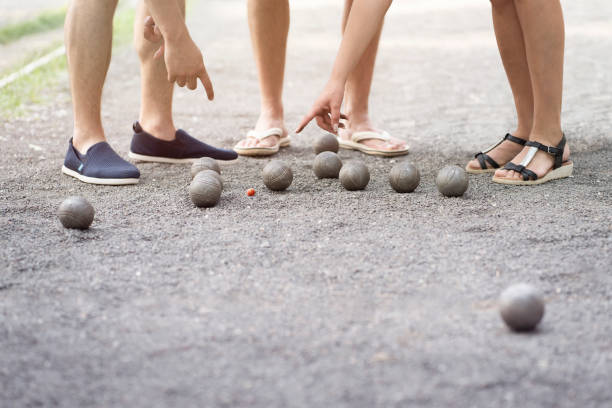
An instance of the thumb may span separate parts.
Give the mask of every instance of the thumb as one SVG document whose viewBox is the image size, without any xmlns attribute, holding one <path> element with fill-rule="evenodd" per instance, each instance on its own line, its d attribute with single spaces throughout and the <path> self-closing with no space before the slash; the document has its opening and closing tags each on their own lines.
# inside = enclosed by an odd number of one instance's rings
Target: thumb
<svg viewBox="0 0 612 408">
<path fill-rule="evenodd" d="M 154 57 L 154 59 L 158 59 L 164 56 L 164 44 L 162 44 L 159 49 L 155 52 Z"/>
</svg>

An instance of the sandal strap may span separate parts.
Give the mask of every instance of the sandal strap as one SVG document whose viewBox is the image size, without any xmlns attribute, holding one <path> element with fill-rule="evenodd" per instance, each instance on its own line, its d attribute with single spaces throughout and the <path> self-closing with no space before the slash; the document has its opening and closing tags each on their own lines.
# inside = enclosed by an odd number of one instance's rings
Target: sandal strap
<svg viewBox="0 0 612 408">
<path fill-rule="evenodd" d="M 547 146 L 535 141 L 530 141 L 525 144 L 529 147 L 534 147 L 551 155 L 554 156 L 554 162 L 553 169 L 556 169 L 562 166 L 563 162 L 562 159 L 564 148 L 566 143 L 566 139 L 564 133 L 560 142 L 556 147 L 551 146 Z"/>
<path fill-rule="evenodd" d="M 508 162 L 504 167 L 505 170 L 510 170 L 520 173 L 524 181 L 532 180 L 536 181 L 538 177 L 536 173 L 526 168 L 524 165 L 520 164 L 518 165 L 511 162 Z"/>
<path fill-rule="evenodd" d="M 362 132 L 356 132 L 352 134 L 351 139 L 353 142 L 358 143 L 364 140 L 369 139 L 374 139 L 386 141 L 390 141 L 391 137 L 386 131 L 381 132 L 369 131 L 364 131 Z"/>
<path fill-rule="evenodd" d="M 509 133 L 507 133 L 504 138 L 503 141 L 508 140 L 523 146 L 527 143 L 527 140 L 514 136 Z"/>
<path fill-rule="evenodd" d="M 247 132 L 247 138 L 253 138 L 261 141 L 262 140 L 269 137 L 274 136 L 282 137 L 284 131 L 280 128 L 271 128 L 266 130 L 262 131 L 251 130 Z"/>
<path fill-rule="evenodd" d="M 475 155 L 475 157 L 478 161 L 482 169 L 485 170 L 487 169 L 487 165 L 486 162 L 489 162 L 494 169 L 498 169 L 500 166 L 497 162 L 488 155 L 486 153 L 480 152 Z"/>
</svg>

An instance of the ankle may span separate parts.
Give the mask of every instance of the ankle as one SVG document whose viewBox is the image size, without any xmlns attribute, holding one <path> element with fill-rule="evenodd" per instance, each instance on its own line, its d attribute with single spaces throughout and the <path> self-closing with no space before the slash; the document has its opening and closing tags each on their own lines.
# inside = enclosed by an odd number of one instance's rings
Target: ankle
<svg viewBox="0 0 612 408">
<path fill-rule="evenodd" d="M 262 105 L 260 113 L 259 120 L 277 121 L 284 122 L 284 109 L 282 106 L 272 105 Z"/>
<path fill-rule="evenodd" d="M 86 131 L 78 129 L 74 129 L 73 133 L 72 144 L 77 151 L 82 154 L 86 154 L 88 149 L 95 144 L 101 142 L 106 141 L 103 131 Z"/>
<path fill-rule="evenodd" d="M 176 129 L 172 121 L 166 121 L 162 122 L 158 121 L 150 121 L 145 118 L 139 121 L 139 122 L 143 130 L 156 138 L 169 141 L 175 139 L 176 133 Z"/>
<path fill-rule="evenodd" d="M 534 127 L 529 136 L 529 140 L 539 142 L 548 145 L 552 146 L 556 146 L 561 140 L 563 133 L 561 129 L 559 128 L 546 129 Z"/>
</svg>

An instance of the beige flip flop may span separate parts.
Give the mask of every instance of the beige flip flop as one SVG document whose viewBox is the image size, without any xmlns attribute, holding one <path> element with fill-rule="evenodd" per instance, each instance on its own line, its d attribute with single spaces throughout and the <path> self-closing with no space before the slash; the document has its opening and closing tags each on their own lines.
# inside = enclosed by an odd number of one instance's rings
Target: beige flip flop
<svg viewBox="0 0 612 408">
<path fill-rule="evenodd" d="M 356 132 L 351 135 L 351 140 L 347 140 L 337 137 L 340 147 L 353 150 L 357 150 L 366 154 L 387 157 L 399 156 L 408 154 L 409 150 L 407 145 L 405 149 L 397 150 L 384 150 L 370 147 L 359 142 L 369 139 L 374 139 L 386 141 L 391 141 L 391 136 L 385 131 L 380 132 L 372 131 L 364 131 L 362 132 Z"/>
<path fill-rule="evenodd" d="M 274 146 L 268 147 L 255 146 L 251 147 L 242 147 L 237 144 L 234 149 L 239 155 L 250 156 L 268 156 L 277 153 L 281 147 L 289 146 L 290 142 L 290 136 L 283 137 L 283 129 L 279 128 L 271 128 L 263 131 L 250 130 L 247 134 L 247 139 L 255 139 L 260 141 L 269 137 L 274 136 L 280 137 L 278 141 Z"/>
<path fill-rule="evenodd" d="M 573 162 L 569 160 L 565 161 L 562 160 L 563 153 L 566 142 L 565 134 L 560 143 L 555 147 L 547 146 L 535 141 L 529 141 L 524 145 L 529 148 L 525 157 L 520 164 L 516 164 L 509 162 L 502 169 L 516 171 L 521 175 L 521 179 L 499 177 L 493 176 L 492 181 L 497 183 L 511 185 L 536 185 L 559 179 L 570 177 L 573 172 Z M 547 173 L 543 177 L 539 178 L 536 173 L 526 168 L 535 156 L 539 149 L 540 150 L 553 156 L 555 161 L 552 169 Z"/>
</svg>

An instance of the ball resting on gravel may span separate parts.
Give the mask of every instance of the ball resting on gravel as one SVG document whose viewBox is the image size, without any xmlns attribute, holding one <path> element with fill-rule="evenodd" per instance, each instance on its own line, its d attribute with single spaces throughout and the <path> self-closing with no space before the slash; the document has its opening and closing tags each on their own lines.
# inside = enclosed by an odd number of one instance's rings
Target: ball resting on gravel
<svg viewBox="0 0 612 408">
<path fill-rule="evenodd" d="M 392 169 L 389 175 L 389 182 L 394 190 L 399 193 L 409 193 L 415 190 L 418 186 L 420 182 L 420 173 L 417 167 L 413 164 L 409 162 L 402 162 L 395 165 Z"/>
<path fill-rule="evenodd" d="M 291 168 L 285 163 L 281 161 L 275 160 L 268 163 L 264 168 L 262 173 L 264 184 L 271 190 L 276 191 L 280 191 L 284 190 L 290 186 L 293 180 L 293 174 Z"/>
<path fill-rule="evenodd" d="M 370 179 L 370 174 L 367 166 L 360 162 L 350 162 L 343 165 L 340 171 L 339 176 L 341 183 L 346 189 L 351 191 L 362 190 L 366 187 Z"/>
<path fill-rule="evenodd" d="M 190 197 L 193 203 L 198 207 L 211 207 L 217 204 L 220 198 L 222 190 L 222 184 L 218 175 L 214 176 L 209 171 L 197 173 L 190 185 L 189 190 Z"/>
<path fill-rule="evenodd" d="M 201 171 L 206 170 L 212 170 L 219 174 L 221 173 L 219 165 L 216 160 L 209 157 L 202 157 L 193 162 L 191 169 L 191 178 L 195 177 L 195 175 Z"/>
<path fill-rule="evenodd" d="M 342 162 L 336 153 L 329 151 L 323 151 L 316 156 L 313 165 L 313 170 L 317 178 L 321 179 L 324 178 L 338 178 L 340 170 L 342 166 Z"/>
<path fill-rule="evenodd" d="M 509 286 L 501 295 L 499 301 L 499 305 L 500 313 L 505 323 L 514 331 L 529 331 L 534 329 L 539 323 L 544 315 L 545 307 L 541 293 L 534 287 L 524 283 Z"/>
<path fill-rule="evenodd" d="M 93 207 L 85 198 L 78 196 L 71 196 L 64 200 L 59 207 L 57 213 L 59 220 L 65 228 L 78 229 L 88 229 L 93 220 L 95 212 Z"/>
<path fill-rule="evenodd" d="M 207 169 L 201 171 L 197 174 L 203 173 L 202 174 L 210 175 L 209 176 L 217 178 L 221 184 L 221 186 L 222 190 L 224 186 L 222 176 L 221 178 L 220 174 L 213 170 Z"/>
<path fill-rule="evenodd" d="M 337 153 L 339 149 L 339 143 L 336 137 L 331 134 L 327 133 L 320 136 L 315 140 L 314 147 L 315 153 L 318 154 L 325 151 L 329 151 Z"/>
<path fill-rule="evenodd" d="M 468 188 L 469 184 L 468 176 L 464 169 L 457 166 L 446 166 L 439 171 L 436 180 L 436 184 L 439 192 L 448 197 L 455 197 L 462 196 Z"/>
</svg>

